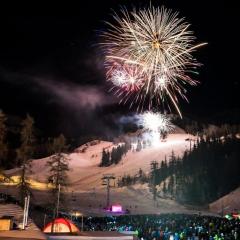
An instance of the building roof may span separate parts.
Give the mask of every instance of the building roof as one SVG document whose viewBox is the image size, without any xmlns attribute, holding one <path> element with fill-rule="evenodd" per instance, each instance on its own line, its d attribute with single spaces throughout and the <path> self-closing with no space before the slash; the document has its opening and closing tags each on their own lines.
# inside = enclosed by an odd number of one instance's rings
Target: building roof
<svg viewBox="0 0 240 240">
<path fill-rule="evenodd" d="M 4 231 L 0 231 L 0 240 L 17 239 L 26 240 L 24 239 L 30 240 L 34 239 L 35 240 L 42 240 L 47 239 L 46 237 L 39 229 L 29 217 L 28 219 L 28 223 L 26 229 L 27 230 L 16 230 Z M 23 210 L 19 205 L 13 204 L 0 204 L 0 218 L 6 216 L 12 217 L 19 223 L 21 223 L 23 219 Z"/>
<path fill-rule="evenodd" d="M 13 230 L 11 231 L 0 231 L 0 240 L 8 240 L 6 239 L 13 240 L 19 239 L 24 240 L 45 240 L 47 239 L 45 235 L 40 231 L 32 230 Z"/>
</svg>

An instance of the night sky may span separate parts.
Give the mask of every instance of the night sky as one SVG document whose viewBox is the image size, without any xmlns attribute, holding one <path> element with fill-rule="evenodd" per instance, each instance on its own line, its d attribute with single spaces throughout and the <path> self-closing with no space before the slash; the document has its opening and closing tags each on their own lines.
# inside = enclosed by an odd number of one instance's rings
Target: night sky
<svg viewBox="0 0 240 240">
<path fill-rule="evenodd" d="M 98 31 L 104 30 L 106 26 L 103 21 L 111 20 L 111 9 L 118 11 L 121 5 L 131 9 L 131 6 L 148 6 L 149 1 L 116 0 L 79 1 L 78 5 L 64 4 L 57 10 L 47 5 L 38 7 L 26 6 L 2 7 L 1 9 L 7 16 L 1 16 L 0 27 L 1 31 L 0 42 L 0 109 L 13 116 L 24 116 L 28 112 L 34 117 L 38 128 L 46 135 L 55 135 L 62 132 L 69 137 L 77 138 L 89 135 L 114 135 L 114 119 L 121 115 L 129 113 L 128 106 L 118 106 L 117 101 L 108 91 L 104 76 L 103 57 L 98 45 L 99 37 Z M 197 87 L 188 88 L 189 103 L 180 100 L 180 105 L 183 115 L 200 118 L 216 119 L 217 116 L 235 112 L 239 113 L 240 103 L 238 94 L 240 90 L 238 72 L 238 62 L 237 58 L 239 41 L 238 34 L 238 9 L 229 1 L 181 0 L 151 1 L 155 5 L 162 5 L 180 12 L 180 16 L 185 16 L 187 21 L 191 23 L 191 28 L 195 33 L 199 42 L 208 42 L 208 45 L 198 50 L 195 56 L 204 65 L 199 69 L 200 75 L 196 78 L 202 83 Z"/>
</svg>

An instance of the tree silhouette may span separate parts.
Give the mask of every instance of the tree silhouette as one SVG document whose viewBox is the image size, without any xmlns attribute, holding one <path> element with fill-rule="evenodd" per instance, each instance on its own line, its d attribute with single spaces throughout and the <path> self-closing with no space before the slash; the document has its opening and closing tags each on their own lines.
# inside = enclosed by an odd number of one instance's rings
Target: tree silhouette
<svg viewBox="0 0 240 240">
<path fill-rule="evenodd" d="M 69 160 L 67 155 L 65 154 L 68 149 L 68 145 L 66 144 L 66 140 L 63 134 L 62 134 L 58 137 L 53 139 L 52 148 L 53 153 L 54 151 L 54 155 L 52 155 L 46 165 L 49 167 L 49 171 L 50 173 L 48 177 L 49 182 L 51 182 L 53 198 L 55 207 L 54 210 L 54 217 L 56 217 L 56 205 L 59 188 L 59 186 L 61 186 L 61 190 L 68 186 L 68 181 L 67 172 L 69 171 L 68 162 Z M 64 199 L 60 191 L 60 200 L 59 200 L 62 204 L 64 201 Z"/>
<path fill-rule="evenodd" d="M 5 167 L 6 165 L 7 156 L 8 152 L 8 146 L 6 142 L 7 129 L 6 122 L 7 118 L 5 114 L 0 110 L 0 165 L 1 167 Z"/>
<path fill-rule="evenodd" d="M 20 134 L 21 146 L 16 150 L 17 154 L 17 158 L 20 166 L 21 166 L 20 177 L 18 185 L 17 185 L 19 189 L 20 199 L 21 204 L 25 203 L 24 202 L 24 198 L 29 194 L 33 194 L 32 193 L 30 189 L 30 185 L 28 181 L 27 180 L 27 176 L 26 176 L 28 172 L 31 172 L 31 163 L 35 147 L 34 148 L 35 139 L 33 127 L 34 127 L 34 122 L 33 118 L 28 115 L 27 116 L 21 123 L 22 127 Z"/>
</svg>

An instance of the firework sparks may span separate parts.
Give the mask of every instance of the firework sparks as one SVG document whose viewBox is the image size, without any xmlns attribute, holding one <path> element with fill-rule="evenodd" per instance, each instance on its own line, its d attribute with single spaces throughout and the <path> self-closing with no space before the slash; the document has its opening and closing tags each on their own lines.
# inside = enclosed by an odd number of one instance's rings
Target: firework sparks
<svg viewBox="0 0 240 240">
<path fill-rule="evenodd" d="M 159 87 L 162 92 L 166 87 L 167 89 L 167 86 L 169 82 L 167 77 L 164 73 L 163 75 L 157 76 L 155 81 L 156 91 L 158 91 Z"/>
<path fill-rule="evenodd" d="M 138 125 L 143 127 L 143 129 L 147 131 L 151 135 L 151 139 L 152 145 L 158 145 L 160 141 L 160 137 L 162 137 L 168 133 L 174 129 L 172 128 L 174 128 L 169 119 L 167 116 L 159 113 L 155 113 L 149 111 L 142 114 L 138 115 L 139 118 Z"/>
<path fill-rule="evenodd" d="M 170 132 L 173 128 L 173 126 L 167 116 L 159 113 L 155 113 L 149 111 L 139 115 L 140 117 L 140 119 L 139 124 L 143 126 L 144 129 L 155 132 L 161 133 L 166 132 L 166 133 Z"/>
<path fill-rule="evenodd" d="M 148 101 L 149 110 L 155 102 L 161 105 L 169 99 L 177 110 L 180 115 L 181 115 L 178 105 L 178 95 L 186 99 L 185 92 L 185 84 L 196 85 L 198 82 L 190 78 L 189 73 L 199 65 L 192 55 L 193 51 L 206 43 L 194 45 L 195 38 L 192 31 L 188 30 L 189 24 L 183 18 L 179 18 L 178 14 L 164 8 L 155 8 L 151 5 L 150 8 L 131 11 L 122 10 L 121 15 L 114 14 L 115 24 L 108 23 L 109 29 L 103 34 L 104 38 L 103 46 L 105 46 L 106 54 L 107 78 L 118 88 L 117 92 L 123 102 L 129 101 L 139 103 L 138 107 L 142 109 L 144 104 Z M 113 63 L 123 67 L 117 70 L 113 67 Z M 134 90 L 135 97 L 127 92 Z M 134 72 L 135 76 L 129 75 L 129 72 Z"/>
<path fill-rule="evenodd" d="M 136 91 L 140 89 L 142 85 L 144 80 L 143 79 L 144 73 L 139 71 L 141 69 L 137 67 L 129 65 L 120 65 L 116 63 L 115 63 L 113 68 L 112 66 L 107 75 L 107 79 L 112 82 L 114 86 L 119 87 L 123 90 L 127 92 L 130 91 Z"/>
</svg>

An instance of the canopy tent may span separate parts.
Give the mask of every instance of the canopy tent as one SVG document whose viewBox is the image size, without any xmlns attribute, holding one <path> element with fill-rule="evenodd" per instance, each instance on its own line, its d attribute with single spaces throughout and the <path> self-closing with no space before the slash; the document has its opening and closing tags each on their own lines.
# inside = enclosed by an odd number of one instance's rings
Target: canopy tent
<svg viewBox="0 0 240 240">
<path fill-rule="evenodd" d="M 53 221 L 49 223 L 44 227 L 43 232 L 45 233 L 49 233 L 53 232 L 58 233 L 74 233 L 79 232 L 79 230 L 70 220 L 63 218 L 58 218 Z"/>
</svg>

